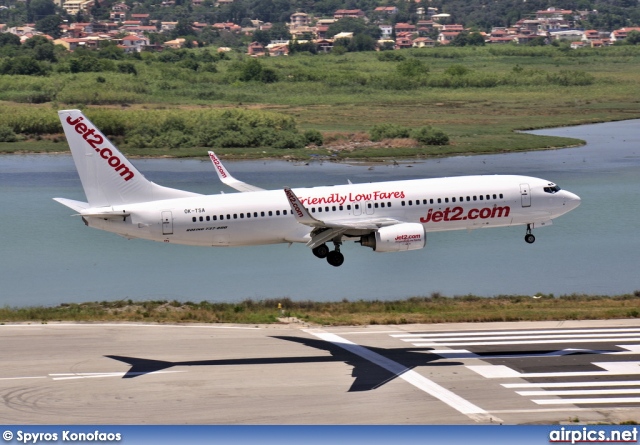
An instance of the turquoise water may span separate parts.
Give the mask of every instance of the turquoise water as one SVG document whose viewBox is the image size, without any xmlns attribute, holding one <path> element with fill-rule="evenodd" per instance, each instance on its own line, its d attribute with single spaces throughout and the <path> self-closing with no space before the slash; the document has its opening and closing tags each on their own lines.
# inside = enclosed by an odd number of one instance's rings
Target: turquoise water
<svg viewBox="0 0 640 445">
<path fill-rule="evenodd" d="M 553 226 L 536 231 L 536 244 L 525 244 L 523 227 L 429 234 L 426 248 L 418 251 L 380 254 L 352 243 L 344 244 L 345 264 L 337 269 L 314 257 L 304 245 L 281 245 L 232 248 L 212 248 L 169 245 L 140 240 L 127 240 L 116 235 L 85 227 L 72 211 L 50 199 L 56 197 L 85 200 L 71 157 L 66 155 L 0 155 L 0 285 L 0 305 L 19 306 L 116 299 L 160 299 L 232 301 L 286 297 L 296 300 L 394 299 L 440 292 L 446 295 L 472 294 L 487 296 L 503 294 L 566 293 L 619 294 L 640 289 L 638 269 L 640 246 L 640 120 L 535 132 L 586 139 L 589 145 L 571 149 L 503 155 L 464 157 L 380 165 L 352 165 L 315 161 L 308 165 L 277 161 L 229 162 L 227 167 L 240 179 L 264 188 L 275 188 L 393 180 L 473 174 L 520 174 L 545 178 L 582 197 L 582 206 L 555 221 Z M 209 160 L 140 159 L 133 162 L 148 178 L 162 185 L 203 193 L 235 192 L 219 183 Z"/>
</svg>

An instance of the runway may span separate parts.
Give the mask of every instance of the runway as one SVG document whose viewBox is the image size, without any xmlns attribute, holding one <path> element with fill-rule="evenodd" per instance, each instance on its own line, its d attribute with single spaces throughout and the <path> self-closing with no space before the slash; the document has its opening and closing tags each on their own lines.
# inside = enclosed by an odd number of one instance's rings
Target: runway
<svg viewBox="0 0 640 445">
<path fill-rule="evenodd" d="M 62 323 L 0 325 L 0 401 L 0 424 L 312 424 L 316 425 L 369 424 L 512 424 L 593 422 L 614 423 L 640 419 L 640 326 L 636 320 L 371 326 L 361 327 L 308 327 L 296 323 L 258 326 L 222 325 L 81 324 Z"/>
</svg>

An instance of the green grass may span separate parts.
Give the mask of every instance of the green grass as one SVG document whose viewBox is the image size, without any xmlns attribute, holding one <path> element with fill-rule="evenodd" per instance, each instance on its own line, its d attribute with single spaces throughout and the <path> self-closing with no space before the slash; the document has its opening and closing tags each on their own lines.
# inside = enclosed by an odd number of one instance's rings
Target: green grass
<svg viewBox="0 0 640 445">
<path fill-rule="evenodd" d="M 640 47 L 627 46 L 569 51 L 553 47 L 507 47 L 414 49 L 398 52 L 407 59 L 418 58 L 429 71 L 412 77 L 404 77 L 397 71 L 399 62 L 379 61 L 376 53 L 349 53 L 339 56 L 332 55 L 275 57 L 261 59 L 260 63 L 276 72 L 281 80 L 270 84 L 238 81 L 238 70 L 247 58 L 237 57 L 216 63 L 217 73 L 197 72 L 180 66 L 151 60 L 135 62 L 138 76 L 116 73 L 53 74 L 48 78 L 0 75 L 0 126 L 9 120 L 34 120 L 36 129 L 23 134 L 31 140 L 21 143 L 0 143 L 0 152 L 49 151 L 57 148 L 47 141 L 31 141 L 36 134 L 50 134 L 57 117 L 54 111 L 64 108 L 106 109 L 136 117 L 133 123 L 143 120 L 144 116 L 178 112 L 187 119 L 194 113 L 214 108 L 234 108 L 268 111 L 293 117 L 299 130 L 316 129 L 326 134 L 341 134 L 346 138 L 366 132 L 375 124 L 390 123 L 412 128 L 429 125 L 439 128 L 449 135 L 452 145 L 445 147 L 370 147 L 337 153 L 340 158 L 375 158 L 477 154 L 554 148 L 580 144 L 579 140 L 518 134 L 514 131 L 640 118 Z M 244 158 L 279 157 L 307 158 L 312 154 L 327 154 L 321 150 L 228 149 L 213 147 L 227 157 Z M 198 147 L 141 149 L 126 145 L 121 147 L 125 153 L 139 155 L 186 156 L 203 155 L 207 149 Z M 454 65 L 462 65 L 468 72 L 460 77 L 445 73 Z M 51 101 L 43 104 L 27 103 L 44 98 Z"/>
<path fill-rule="evenodd" d="M 278 322 L 280 317 L 293 317 L 305 323 L 320 325 L 365 325 L 388 324 L 515 321 L 585 320 L 639 318 L 640 290 L 635 293 L 617 296 L 567 295 L 556 297 L 552 295 L 541 295 L 536 300 L 529 296 L 499 296 L 488 298 L 470 295 L 451 297 L 444 297 L 439 294 L 392 301 L 368 300 L 329 302 L 295 301 L 288 298 L 263 300 L 246 300 L 239 303 L 217 303 L 206 301 L 198 303 L 160 300 L 137 302 L 130 300 L 107 301 L 75 304 L 64 304 L 53 307 L 0 308 L 0 323 L 69 321 L 84 322 L 113 321 L 139 321 L 165 323 L 221 323 L 266 324 Z"/>
</svg>

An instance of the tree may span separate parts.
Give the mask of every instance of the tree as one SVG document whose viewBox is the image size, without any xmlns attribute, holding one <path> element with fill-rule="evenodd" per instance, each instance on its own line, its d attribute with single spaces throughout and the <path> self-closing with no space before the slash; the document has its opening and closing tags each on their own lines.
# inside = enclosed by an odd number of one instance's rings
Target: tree
<svg viewBox="0 0 640 445">
<path fill-rule="evenodd" d="M 36 30 L 48 35 L 55 39 L 61 38 L 62 32 L 60 26 L 62 23 L 62 18 L 57 15 L 51 15 L 37 21 L 35 25 Z"/>
<path fill-rule="evenodd" d="M 0 47 L 6 46 L 10 46 L 8 45 L 19 47 L 21 43 L 20 39 L 17 35 L 10 33 L 0 33 Z"/>
<path fill-rule="evenodd" d="M 626 39 L 625 38 L 625 43 L 629 45 L 636 45 L 640 43 L 640 32 L 633 30 L 628 33 Z"/>
<path fill-rule="evenodd" d="M 191 35 L 193 34 L 193 29 L 191 21 L 187 19 L 179 19 L 177 23 L 175 28 L 172 30 L 171 34 L 173 39 L 180 37 Z"/>
<path fill-rule="evenodd" d="M 56 14 L 54 1 L 50 0 L 31 0 L 28 4 L 28 20 L 34 22 L 41 20 L 48 16 L 51 16 Z"/>
<path fill-rule="evenodd" d="M 256 30 L 253 34 L 253 41 L 258 42 L 264 46 L 268 45 L 270 43 L 271 39 L 270 33 L 266 31 L 260 30 Z"/>
</svg>

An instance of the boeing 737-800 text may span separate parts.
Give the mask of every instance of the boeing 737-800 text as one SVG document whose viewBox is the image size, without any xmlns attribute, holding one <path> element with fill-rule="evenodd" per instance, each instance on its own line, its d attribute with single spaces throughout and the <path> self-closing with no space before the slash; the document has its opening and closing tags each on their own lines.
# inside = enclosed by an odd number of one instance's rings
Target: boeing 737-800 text
<svg viewBox="0 0 640 445">
<path fill-rule="evenodd" d="M 54 199 L 78 212 L 87 226 L 119 234 L 127 238 L 139 238 L 169 243 L 208 246 L 234 246 L 282 243 L 305 243 L 318 258 L 325 258 L 332 266 L 339 266 L 345 261 L 340 249 L 343 241 L 351 239 L 378 252 L 404 251 L 425 248 L 427 232 L 526 225 L 526 242 L 534 243 L 532 229 L 552 224 L 552 220 L 576 208 L 580 203 L 579 197 L 546 180 L 532 177 L 509 175 L 452 177 L 291 189 L 265 190 L 238 180 L 229 173 L 213 152 L 208 152 L 221 182 L 244 193 L 205 195 L 160 186 L 146 179 L 100 131 L 78 110 L 62 110 L 59 114 L 88 202 L 82 202 L 61 198 Z"/>
</svg>

